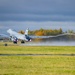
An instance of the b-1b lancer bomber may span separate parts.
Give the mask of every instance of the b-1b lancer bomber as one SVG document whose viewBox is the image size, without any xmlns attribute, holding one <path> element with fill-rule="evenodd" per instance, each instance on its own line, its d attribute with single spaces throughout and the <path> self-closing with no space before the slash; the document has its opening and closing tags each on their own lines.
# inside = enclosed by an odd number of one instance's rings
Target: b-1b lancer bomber
<svg viewBox="0 0 75 75">
<path fill-rule="evenodd" d="M 10 39 L 15 43 L 19 42 L 18 41 L 18 39 L 20 39 L 22 44 L 23 43 L 26 41 L 31 41 L 31 39 L 28 35 L 28 29 L 26 29 L 25 34 L 21 34 L 16 32 L 11 29 L 8 29 L 7 31 L 10 35 Z"/>
</svg>

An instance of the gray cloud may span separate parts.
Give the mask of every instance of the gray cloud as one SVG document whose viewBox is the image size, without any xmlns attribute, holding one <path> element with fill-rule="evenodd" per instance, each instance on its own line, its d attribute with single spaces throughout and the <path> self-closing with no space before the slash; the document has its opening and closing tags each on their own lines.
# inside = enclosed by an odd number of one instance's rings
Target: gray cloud
<svg viewBox="0 0 75 75">
<path fill-rule="evenodd" d="M 48 15 L 41 15 L 37 14 L 39 15 L 33 14 L 0 14 L 0 21 L 10 21 L 8 20 L 13 21 L 75 21 L 75 16 L 65 15 L 59 15 L 61 14 L 58 15 L 54 14 L 50 15 L 52 14 Z"/>
<path fill-rule="evenodd" d="M 0 0 L 0 21 L 14 20 L 15 22 L 15 20 L 18 21 L 75 21 L 75 0 Z"/>
</svg>

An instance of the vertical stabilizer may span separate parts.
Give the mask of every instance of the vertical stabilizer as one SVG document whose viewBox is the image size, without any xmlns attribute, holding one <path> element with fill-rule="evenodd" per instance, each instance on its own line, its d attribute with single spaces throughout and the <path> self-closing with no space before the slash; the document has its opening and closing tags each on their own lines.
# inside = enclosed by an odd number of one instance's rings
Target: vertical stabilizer
<svg viewBox="0 0 75 75">
<path fill-rule="evenodd" d="M 25 35 L 28 35 L 28 27 L 25 32 Z"/>
</svg>

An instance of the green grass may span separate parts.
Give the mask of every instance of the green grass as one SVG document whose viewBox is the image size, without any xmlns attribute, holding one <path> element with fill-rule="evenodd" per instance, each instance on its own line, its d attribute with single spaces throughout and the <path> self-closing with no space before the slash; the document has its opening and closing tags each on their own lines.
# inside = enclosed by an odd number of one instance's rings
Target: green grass
<svg viewBox="0 0 75 75">
<path fill-rule="evenodd" d="M 70 46 L 71 47 L 67 46 L 69 47 L 65 46 L 58 46 L 60 47 L 56 46 L 47 46 L 49 47 L 45 46 L 36 46 L 38 47 L 34 46 L 29 46 L 31 47 L 27 46 L 28 47 L 24 46 L 0 46 L 0 54 L 74 54 L 75 52 L 75 47 L 73 46 L 74 47 Z"/>
<path fill-rule="evenodd" d="M 46 56 L 0 56 L 0 75 L 75 75 L 75 56 L 48 56 L 44 55 Z M 34 46 L 30 47 L 32 46 L 28 47 L 30 46 L 25 47 L 27 46 L 5 46 L 7 47 L 3 46 L 0 46 L 0 54 L 75 54 L 75 48 L 74 46 L 72 47 L 61 46 L 61 47 L 56 46 L 56 47 L 53 46 L 49 47 L 51 46 L 45 47 L 47 46 L 43 47 L 45 46 L 38 47 L 40 46 L 34 47 L 36 46 L 32 47 Z"/>
</svg>

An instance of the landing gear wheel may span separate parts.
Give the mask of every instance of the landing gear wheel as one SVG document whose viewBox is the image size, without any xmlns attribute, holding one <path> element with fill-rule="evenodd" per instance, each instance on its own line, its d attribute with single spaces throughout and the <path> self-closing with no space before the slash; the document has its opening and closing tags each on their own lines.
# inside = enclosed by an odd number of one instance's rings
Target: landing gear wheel
<svg viewBox="0 0 75 75">
<path fill-rule="evenodd" d="M 26 42 L 22 40 L 21 43 L 25 43 Z"/>
<path fill-rule="evenodd" d="M 6 44 L 5 42 L 4 46 L 8 46 L 7 42 Z"/>
<path fill-rule="evenodd" d="M 17 44 L 17 42 L 15 41 L 12 42 L 15 44 Z"/>
</svg>

